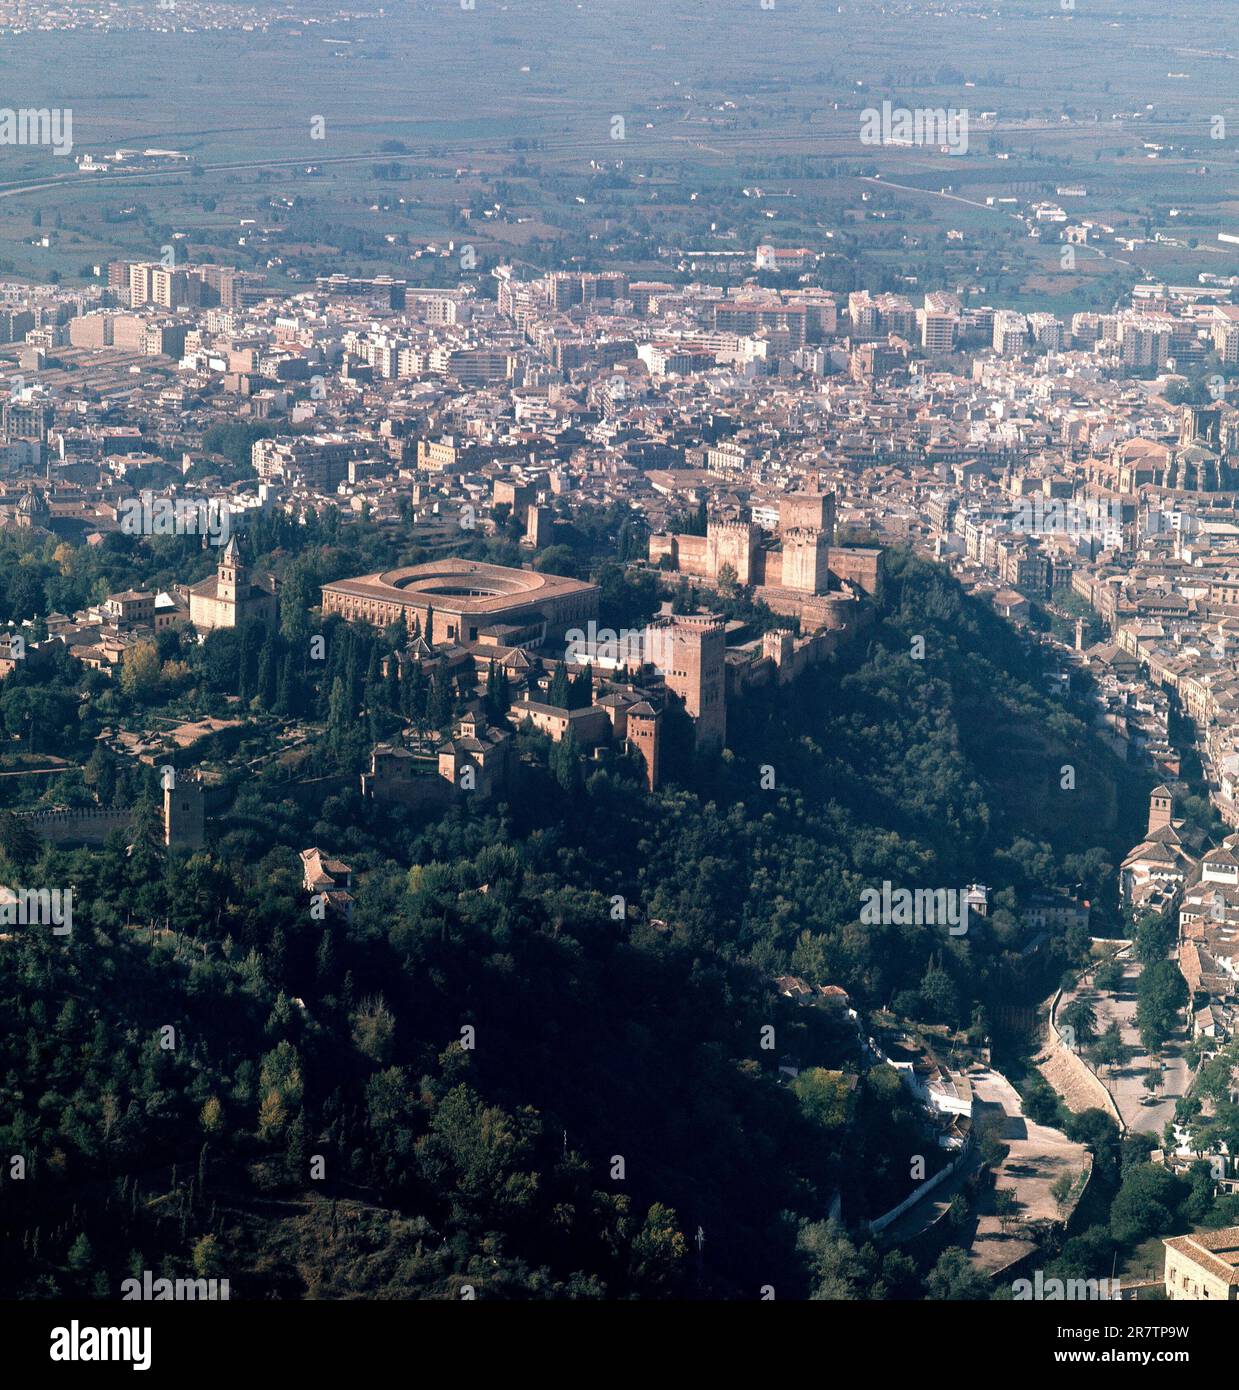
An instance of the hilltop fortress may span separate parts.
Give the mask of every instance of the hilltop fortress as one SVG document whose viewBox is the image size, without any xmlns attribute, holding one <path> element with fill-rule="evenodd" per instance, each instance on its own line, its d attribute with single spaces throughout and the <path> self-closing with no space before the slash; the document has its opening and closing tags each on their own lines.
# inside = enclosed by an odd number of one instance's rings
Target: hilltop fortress
<svg viewBox="0 0 1239 1390">
<path fill-rule="evenodd" d="M 839 626 L 838 597 L 843 586 L 869 594 L 875 592 L 880 575 L 881 551 L 876 549 L 850 549 L 834 545 L 835 497 L 828 494 L 792 494 L 779 499 L 777 536 L 772 536 L 753 521 L 709 520 L 705 536 L 661 532 L 650 537 L 649 561 L 665 570 L 696 577 L 716 586 L 727 580 L 754 589 L 754 595 L 776 613 L 800 618 L 805 630 Z"/>
</svg>

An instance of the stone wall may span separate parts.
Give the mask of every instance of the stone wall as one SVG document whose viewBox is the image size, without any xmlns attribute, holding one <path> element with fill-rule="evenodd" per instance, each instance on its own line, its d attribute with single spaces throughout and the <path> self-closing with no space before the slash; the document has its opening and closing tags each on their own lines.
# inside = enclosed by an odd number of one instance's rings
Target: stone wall
<svg viewBox="0 0 1239 1390">
<path fill-rule="evenodd" d="M 128 829 L 133 819 L 133 809 L 95 806 L 68 810 L 15 812 L 41 839 L 56 845 L 103 845 L 114 831 Z"/>
<path fill-rule="evenodd" d="M 1051 1004 L 1046 1045 L 1035 1060 L 1038 1069 L 1074 1114 L 1092 1108 L 1101 1108 L 1114 1119 L 1122 1134 L 1127 1128 L 1109 1091 L 1080 1055 L 1064 1043 L 1056 1022 L 1056 1011 L 1061 998 L 1061 990 L 1056 993 Z"/>
<path fill-rule="evenodd" d="M 869 1230 L 874 1233 L 879 1233 L 892 1223 L 950 1176 L 970 1154 L 972 1146 L 971 1134 L 964 1146 L 947 1165 L 922 1183 L 900 1203 L 869 1223 Z"/>
</svg>

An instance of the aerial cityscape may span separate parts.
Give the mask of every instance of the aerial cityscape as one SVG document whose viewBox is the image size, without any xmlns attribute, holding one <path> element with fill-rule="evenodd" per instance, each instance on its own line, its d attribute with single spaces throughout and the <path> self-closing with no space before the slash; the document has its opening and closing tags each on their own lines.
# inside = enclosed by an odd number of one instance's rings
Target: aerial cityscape
<svg viewBox="0 0 1239 1390">
<path fill-rule="evenodd" d="M 1202 1301 L 1239 1301 L 1239 403 L 1239 16 L 1197 0 L 668 0 L 422 0 L 341 8 L 314 0 L 1 0 L 7 83 L 0 139 L 0 1298 L 38 1308 L 41 1359 L 161 1364 L 156 1303 L 463 1302 L 1056 1303 L 1036 1349 L 1056 1360 L 1201 1363 L 1173 1345 Z"/>
</svg>

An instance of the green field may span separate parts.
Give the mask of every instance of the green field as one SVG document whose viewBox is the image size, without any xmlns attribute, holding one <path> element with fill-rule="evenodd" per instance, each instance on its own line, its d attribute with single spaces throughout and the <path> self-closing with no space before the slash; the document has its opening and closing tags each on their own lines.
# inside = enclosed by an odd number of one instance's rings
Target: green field
<svg viewBox="0 0 1239 1390">
<path fill-rule="evenodd" d="M 979 4 L 830 4 L 800 0 L 677 0 L 652 7 L 607 0 L 521 0 L 520 4 L 434 0 L 327 26 L 287 21 L 260 33 L 33 33 L 4 36 L 8 102 L 71 108 L 76 152 L 108 153 L 119 145 L 171 147 L 189 154 L 198 168 L 150 177 L 78 176 L 47 151 L 0 147 L 0 259 L 6 274 L 79 280 L 85 267 L 113 256 L 153 256 L 177 232 L 191 253 L 262 269 L 289 285 L 325 270 L 398 273 L 428 284 L 457 279 L 457 259 L 412 255 L 449 239 L 476 246 L 482 273 L 501 258 L 530 266 L 608 264 L 675 278 L 681 250 L 749 250 L 762 239 L 829 252 L 821 280 L 832 288 L 969 287 L 995 302 L 1069 310 L 1111 302 L 1144 273 L 1176 280 L 1239 270 L 1239 255 L 1216 242 L 1217 231 L 1239 227 L 1237 184 L 1239 23 L 1198 0 L 1177 4 L 1171 25 L 1160 2 L 1088 0 L 1066 15 L 1050 0 L 1019 0 L 996 13 Z M 1172 235 L 1183 244 L 1080 252 L 1074 271 L 1061 270 L 1056 231 L 1038 241 L 992 197 L 1052 197 L 1064 182 L 1088 188 L 1068 210 L 1133 236 Z M 973 123 L 967 154 L 862 145 L 859 112 L 889 99 L 894 105 L 967 108 Z M 312 118 L 322 117 L 324 139 L 311 139 Z M 624 140 L 612 139 L 614 117 L 624 118 Z M 866 175 L 906 186 L 881 190 Z M 50 248 L 30 243 L 52 229 Z"/>
</svg>

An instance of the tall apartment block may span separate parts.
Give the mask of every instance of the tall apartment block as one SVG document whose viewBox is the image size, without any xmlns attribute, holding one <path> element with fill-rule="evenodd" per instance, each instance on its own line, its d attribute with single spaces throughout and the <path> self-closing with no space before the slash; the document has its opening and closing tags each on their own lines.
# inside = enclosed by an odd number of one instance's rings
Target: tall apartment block
<svg viewBox="0 0 1239 1390">
<path fill-rule="evenodd" d="M 958 296 L 933 290 L 925 295 L 923 308 L 921 312 L 921 346 L 926 355 L 938 355 L 953 352 L 960 329 L 961 307 Z"/>
</svg>

